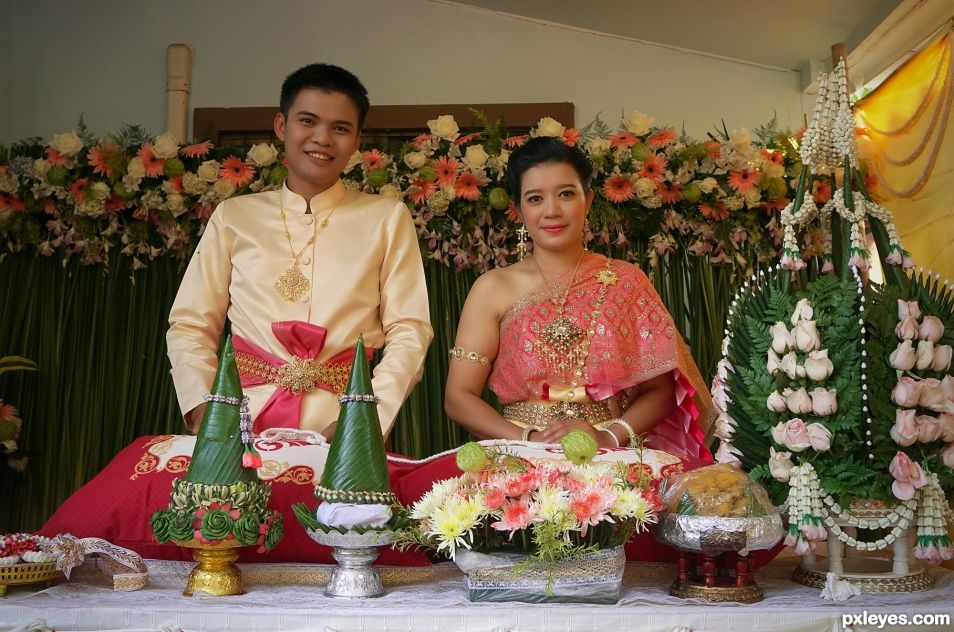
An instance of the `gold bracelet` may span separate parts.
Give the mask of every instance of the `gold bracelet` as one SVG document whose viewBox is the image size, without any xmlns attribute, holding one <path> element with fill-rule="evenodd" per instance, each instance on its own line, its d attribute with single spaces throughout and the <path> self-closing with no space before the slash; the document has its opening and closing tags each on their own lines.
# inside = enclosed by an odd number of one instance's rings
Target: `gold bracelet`
<svg viewBox="0 0 954 632">
<path fill-rule="evenodd" d="M 491 364 L 488 358 L 472 351 L 465 351 L 461 346 L 455 346 L 448 351 L 450 359 L 455 360 L 466 360 L 470 362 L 485 365 Z"/>
<path fill-rule="evenodd" d="M 531 426 L 527 426 L 523 428 L 523 429 L 521 437 L 521 441 L 529 441 L 529 436 L 533 429 Z"/>
<path fill-rule="evenodd" d="M 626 431 L 629 437 L 628 448 L 637 444 L 637 435 L 630 423 L 622 418 L 615 418 L 606 422 L 605 427 L 608 428 L 611 426 L 616 425 L 622 426 Z"/>
</svg>

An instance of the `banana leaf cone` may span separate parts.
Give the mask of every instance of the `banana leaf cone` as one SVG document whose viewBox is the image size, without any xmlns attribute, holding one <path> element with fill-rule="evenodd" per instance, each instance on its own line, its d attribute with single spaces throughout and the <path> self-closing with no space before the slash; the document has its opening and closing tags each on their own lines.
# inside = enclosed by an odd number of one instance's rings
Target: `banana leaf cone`
<svg viewBox="0 0 954 632">
<path fill-rule="evenodd" d="M 185 477 L 186 481 L 205 484 L 233 484 L 239 482 L 259 482 L 256 469 L 243 467 L 243 454 L 245 450 L 240 433 L 240 406 L 236 404 L 209 401 L 206 407 L 189 468 Z M 219 365 L 211 391 L 213 395 L 226 396 L 241 401 L 243 397 L 239 374 L 235 362 L 233 346 L 229 335 L 220 356 Z"/>
<path fill-rule="evenodd" d="M 316 487 L 315 497 L 332 502 L 362 504 L 390 504 L 397 501 L 390 487 L 385 450 L 377 409 L 377 400 L 374 396 L 363 338 L 359 336 L 346 395 L 341 405 L 335 433 L 333 437 L 320 485 Z"/>
</svg>

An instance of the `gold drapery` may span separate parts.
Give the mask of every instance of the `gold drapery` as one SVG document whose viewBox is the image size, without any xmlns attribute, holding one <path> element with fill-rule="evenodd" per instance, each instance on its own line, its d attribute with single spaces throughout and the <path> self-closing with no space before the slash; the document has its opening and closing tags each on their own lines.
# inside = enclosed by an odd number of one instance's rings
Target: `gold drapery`
<svg viewBox="0 0 954 632">
<path fill-rule="evenodd" d="M 954 278 L 954 174 L 954 125 L 950 125 L 954 97 L 951 31 L 950 25 L 943 33 L 896 70 L 884 83 L 855 104 L 855 116 L 861 154 L 868 162 L 876 181 L 873 193 L 891 211 L 903 246 L 910 252 L 916 264 L 940 273 L 942 278 Z"/>
</svg>

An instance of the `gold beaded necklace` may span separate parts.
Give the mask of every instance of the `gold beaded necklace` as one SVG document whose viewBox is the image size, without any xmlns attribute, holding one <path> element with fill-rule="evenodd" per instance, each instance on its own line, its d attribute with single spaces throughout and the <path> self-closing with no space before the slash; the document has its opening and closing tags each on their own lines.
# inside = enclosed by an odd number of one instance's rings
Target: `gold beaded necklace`
<svg viewBox="0 0 954 632">
<path fill-rule="evenodd" d="M 283 226 L 284 234 L 287 240 L 292 261 L 290 267 L 275 280 L 274 287 L 281 297 L 290 302 L 295 302 L 310 291 L 310 283 L 298 267 L 300 258 L 307 248 L 316 242 L 317 237 L 328 224 L 330 218 L 337 208 L 336 204 L 320 222 L 316 220 L 313 233 L 303 247 L 296 253 L 292 244 L 290 232 L 287 223 L 287 218 L 281 193 L 280 194 L 280 214 Z"/>
</svg>

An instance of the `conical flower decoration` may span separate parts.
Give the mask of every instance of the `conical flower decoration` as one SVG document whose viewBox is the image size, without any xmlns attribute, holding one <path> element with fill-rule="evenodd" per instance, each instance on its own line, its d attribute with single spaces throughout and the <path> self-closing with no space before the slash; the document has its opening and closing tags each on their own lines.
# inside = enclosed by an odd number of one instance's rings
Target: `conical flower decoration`
<svg viewBox="0 0 954 632">
<path fill-rule="evenodd" d="M 197 438 L 196 444 L 185 480 L 191 482 L 209 484 L 230 484 L 238 482 L 259 482 L 255 468 L 262 463 L 251 442 L 250 428 L 242 428 L 243 409 L 247 420 L 247 403 L 244 403 L 239 374 L 235 362 L 230 335 L 221 354 L 219 364 Z"/>
<path fill-rule="evenodd" d="M 378 399 L 374 396 L 363 338 L 359 335 L 347 391 L 339 400 L 341 406 L 335 432 L 320 484 L 316 489 L 316 497 L 330 502 L 368 504 L 390 504 L 397 501 L 390 487 L 384 444 L 376 407 Z"/>
</svg>

